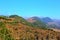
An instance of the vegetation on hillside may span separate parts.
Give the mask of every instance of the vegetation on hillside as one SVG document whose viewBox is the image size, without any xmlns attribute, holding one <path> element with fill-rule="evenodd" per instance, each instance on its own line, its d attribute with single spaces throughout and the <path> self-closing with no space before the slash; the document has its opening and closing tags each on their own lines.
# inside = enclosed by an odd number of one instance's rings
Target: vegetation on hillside
<svg viewBox="0 0 60 40">
<path fill-rule="evenodd" d="M 46 29 L 46 25 L 40 21 L 37 21 L 35 23 L 32 24 L 33 23 L 27 22 L 25 19 L 19 16 L 16 15 L 12 15 L 7 18 L 8 19 L 10 18 L 11 20 L 6 20 L 2 18 L 2 20 L 5 20 L 4 22 L 3 21 L 0 21 L 0 40 L 60 40 L 60 36 L 59 37 L 60 33 L 59 32 L 57 32 L 50 29 L 48 30 L 48 29 Z M 43 30 L 43 29 L 46 29 L 46 30 Z M 11 19 L 11 18 L 13 18 Z M 38 28 L 38 27 L 40 27 Z M 12 19 L 13 19 L 13 20 Z M 6 21 L 6 22 L 5 22 Z"/>
<path fill-rule="evenodd" d="M 4 23 L 2 22 L 0 22 L 0 36 L 2 40 L 13 40 L 13 39 L 9 33 L 9 30 L 6 29 L 8 28 L 6 28 Z"/>
</svg>

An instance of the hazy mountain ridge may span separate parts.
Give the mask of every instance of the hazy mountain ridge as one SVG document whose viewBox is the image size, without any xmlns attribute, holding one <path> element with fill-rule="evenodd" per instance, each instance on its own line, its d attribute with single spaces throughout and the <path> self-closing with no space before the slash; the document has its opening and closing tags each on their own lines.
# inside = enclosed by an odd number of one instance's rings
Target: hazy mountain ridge
<svg viewBox="0 0 60 40">
<path fill-rule="evenodd" d="M 56 21 L 48 17 L 42 17 L 44 18 L 36 17 L 32 17 L 27 19 L 32 19 L 31 20 L 32 23 L 34 21 L 32 21 L 33 19 L 37 20 L 38 19 L 39 20 L 46 24 L 49 28 L 55 28 L 60 29 L 60 24 L 59 26 L 60 22 L 56 20 Z M 27 20 L 29 21 L 30 21 L 30 20 Z"/>
<path fill-rule="evenodd" d="M 41 20 L 39 17 L 32 17 L 28 19 L 27 20 L 27 21 L 37 26 L 37 27 L 46 28 L 48 26 L 42 21 Z"/>
</svg>

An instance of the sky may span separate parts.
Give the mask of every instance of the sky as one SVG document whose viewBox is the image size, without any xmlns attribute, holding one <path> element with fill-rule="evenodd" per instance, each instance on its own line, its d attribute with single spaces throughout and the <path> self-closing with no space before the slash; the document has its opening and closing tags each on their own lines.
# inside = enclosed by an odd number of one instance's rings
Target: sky
<svg viewBox="0 0 60 40">
<path fill-rule="evenodd" d="M 48 17 L 56 19 L 60 19 L 60 0 L 0 0 L 0 15 L 18 15 L 24 17 L 30 17 L 35 16 L 44 17 Z"/>
</svg>

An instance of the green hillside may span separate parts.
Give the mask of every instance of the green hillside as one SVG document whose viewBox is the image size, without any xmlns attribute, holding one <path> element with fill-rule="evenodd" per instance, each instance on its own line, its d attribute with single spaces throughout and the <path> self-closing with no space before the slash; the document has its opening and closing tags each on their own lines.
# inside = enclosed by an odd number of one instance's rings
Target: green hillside
<svg viewBox="0 0 60 40">
<path fill-rule="evenodd" d="M 1 18 L 0 21 L 0 40 L 44 40 L 44 39 L 48 40 L 46 39 L 50 40 L 54 39 L 55 40 L 55 39 L 60 40 L 59 38 L 60 38 L 59 34 L 60 36 L 60 32 L 56 32 L 56 31 L 50 29 L 48 30 L 45 24 L 46 23 L 40 22 L 42 21 L 37 20 L 34 22 L 33 23 L 27 22 L 28 21 L 23 18 L 19 16 L 15 15 L 12 15 L 7 18 L 5 17 L 0 17 Z M 8 19 L 8 20 L 7 21 L 7 19 Z M 35 19 L 34 18 L 34 20 L 35 20 Z M 44 31 L 44 29 L 45 29 L 45 30 Z M 48 37 L 47 38 L 47 36 L 48 36 Z"/>
</svg>

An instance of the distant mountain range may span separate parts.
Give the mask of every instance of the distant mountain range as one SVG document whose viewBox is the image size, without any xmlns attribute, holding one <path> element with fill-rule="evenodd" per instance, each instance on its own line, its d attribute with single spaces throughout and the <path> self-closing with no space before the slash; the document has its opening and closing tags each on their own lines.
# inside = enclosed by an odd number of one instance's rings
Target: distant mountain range
<svg viewBox="0 0 60 40">
<path fill-rule="evenodd" d="M 30 17 L 32 18 L 28 18 L 27 21 L 33 23 L 34 21 L 35 23 L 37 19 L 38 20 L 44 23 L 49 27 L 47 28 L 55 28 L 60 29 L 60 20 L 54 20 L 48 17 L 42 17 L 44 18 L 36 17 Z"/>
</svg>

